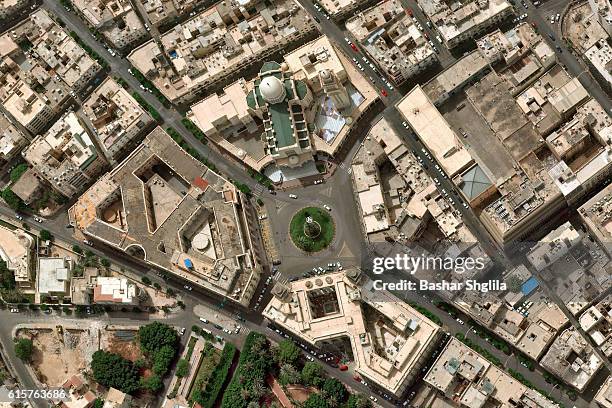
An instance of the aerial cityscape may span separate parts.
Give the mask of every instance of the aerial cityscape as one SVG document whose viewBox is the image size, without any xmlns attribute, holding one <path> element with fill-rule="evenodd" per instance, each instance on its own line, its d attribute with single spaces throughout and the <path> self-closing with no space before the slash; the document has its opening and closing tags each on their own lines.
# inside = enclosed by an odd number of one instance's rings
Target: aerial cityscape
<svg viewBox="0 0 612 408">
<path fill-rule="evenodd" d="M 0 0 L 0 408 L 612 408 L 612 3 L 608 0 L 92 0 Z"/>
</svg>

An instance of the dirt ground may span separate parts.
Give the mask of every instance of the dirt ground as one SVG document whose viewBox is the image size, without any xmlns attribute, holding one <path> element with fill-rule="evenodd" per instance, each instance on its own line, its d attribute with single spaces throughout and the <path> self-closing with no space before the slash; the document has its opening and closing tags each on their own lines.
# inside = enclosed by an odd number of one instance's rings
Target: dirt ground
<svg viewBox="0 0 612 408">
<path fill-rule="evenodd" d="M 57 331 L 51 330 L 28 330 L 27 333 L 21 333 L 22 336 L 27 336 L 32 338 L 34 347 L 33 359 L 31 364 L 38 377 L 41 382 L 51 387 L 59 386 L 73 375 L 77 374 L 87 366 L 86 359 L 82 352 L 88 347 L 84 344 L 87 340 L 83 332 L 77 331 L 66 331 L 61 334 Z"/>
<path fill-rule="evenodd" d="M 311 393 L 316 392 L 317 389 L 304 387 L 299 385 L 288 385 L 287 388 L 287 392 L 291 398 L 292 398 L 296 401 L 303 403 L 307 400 Z"/>
<path fill-rule="evenodd" d="M 135 341 L 123 341 L 111 335 L 107 339 L 108 342 L 105 348 L 107 351 L 118 354 L 127 359 L 133 362 L 142 356 L 142 354 L 138 346 Z"/>
</svg>

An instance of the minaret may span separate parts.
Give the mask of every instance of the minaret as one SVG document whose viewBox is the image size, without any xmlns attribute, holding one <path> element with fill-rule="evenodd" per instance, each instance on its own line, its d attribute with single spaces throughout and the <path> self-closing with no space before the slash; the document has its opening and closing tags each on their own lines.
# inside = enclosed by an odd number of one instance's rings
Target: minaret
<svg viewBox="0 0 612 408">
<path fill-rule="evenodd" d="M 335 74 L 331 70 L 324 69 L 319 72 L 319 79 L 325 94 L 329 96 L 337 110 L 345 109 L 351 105 L 351 101 L 349 97 L 348 93 Z"/>
</svg>

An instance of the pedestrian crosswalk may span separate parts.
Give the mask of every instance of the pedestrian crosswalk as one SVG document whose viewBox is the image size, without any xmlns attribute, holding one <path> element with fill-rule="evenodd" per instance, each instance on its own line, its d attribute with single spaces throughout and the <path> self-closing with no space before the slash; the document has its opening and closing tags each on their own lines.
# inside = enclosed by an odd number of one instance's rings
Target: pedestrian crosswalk
<svg viewBox="0 0 612 408">
<path fill-rule="evenodd" d="M 265 189 L 266 188 L 262 185 L 258 184 L 257 187 L 252 190 L 253 195 L 260 197 Z"/>
</svg>

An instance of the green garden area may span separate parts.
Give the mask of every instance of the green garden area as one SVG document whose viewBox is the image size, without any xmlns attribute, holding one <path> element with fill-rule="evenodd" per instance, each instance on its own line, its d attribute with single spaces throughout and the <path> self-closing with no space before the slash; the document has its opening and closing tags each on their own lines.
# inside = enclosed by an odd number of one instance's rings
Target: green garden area
<svg viewBox="0 0 612 408">
<path fill-rule="evenodd" d="M 296 213 L 293 217 L 290 223 L 290 234 L 292 242 L 300 249 L 307 252 L 317 252 L 327 247 L 333 239 L 335 234 L 335 227 L 334 222 L 330 214 L 326 211 L 317 207 L 305 207 Z"/>
</svg>

